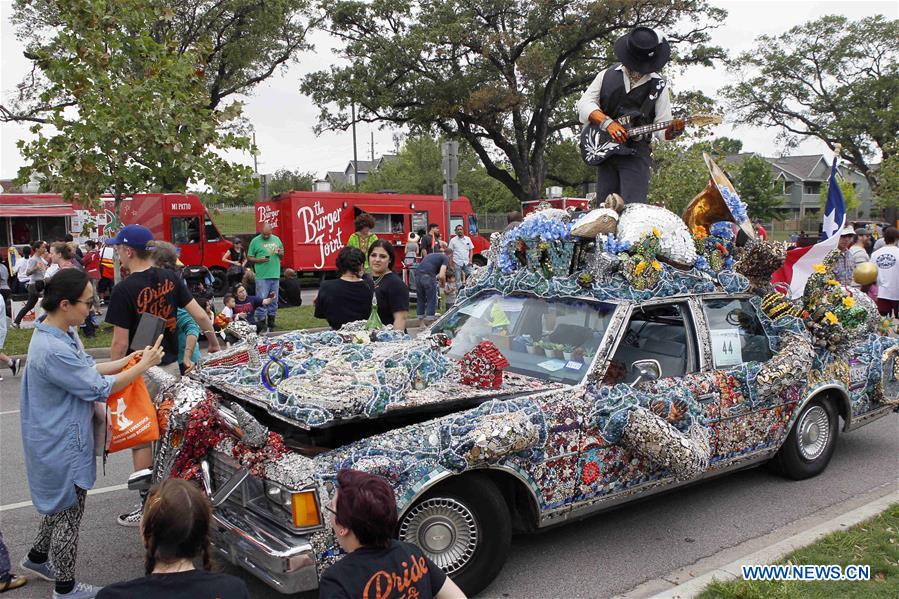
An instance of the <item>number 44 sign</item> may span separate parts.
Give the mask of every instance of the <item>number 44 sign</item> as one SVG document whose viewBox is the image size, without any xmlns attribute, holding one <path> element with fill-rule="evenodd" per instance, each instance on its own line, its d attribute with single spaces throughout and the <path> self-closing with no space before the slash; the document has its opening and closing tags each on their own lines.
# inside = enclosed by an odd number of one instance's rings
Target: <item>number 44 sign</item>
<svg viewBox="0 0 899 599">
<path fill-rule="evenodd" d="M 717 367 L 738 365 L 743 362 L 742 356 L 741 339 L 739 331 L 728 329 L 724 330 L 711 330 L 710 332 L 714 364 Z"/>
</svg>

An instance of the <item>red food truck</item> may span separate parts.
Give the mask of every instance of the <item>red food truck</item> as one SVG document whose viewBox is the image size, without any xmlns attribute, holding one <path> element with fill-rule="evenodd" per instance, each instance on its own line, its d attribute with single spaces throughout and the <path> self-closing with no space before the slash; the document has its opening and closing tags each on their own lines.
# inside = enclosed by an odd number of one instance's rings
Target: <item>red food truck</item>
<svg viewBox="0 0 899 599">
<path fill-rule="evenodd" d="M 474 244 L 474 262 L 479 265 L 487 263 L 484 254 L 489 246 L 489 241 L 479 234 L 477 219 L 467 198 L 461 197 L 451 202 L 449 219 L 447 223 L 446 203 L 442 196 L 432 195 L 345 193 L 339 192 L 292 192 L 277 195 L 269 200 L 255 203 L 257 232 L 267 223 L 271 224 L 274 232 L 285 246 L 285 254 L 281 263 L 283 268 L 291 268 L 300 273 L 316 272 L 322 273 L 335 271 L 336 253 L 343 247 L 354 230 L 354 219 L 363 212 L 372 214 L 376 224 L 373 231 L 378 238 L 390 241 L 396 248 L 395 270 L 402 270 L 407 238 L 410 231 L 426 230 L 429 223 L 439 224 L 442 239 L 447 240 L 460 223 Z"/>
<path fill-rule="evenodd" d="M 227 264 L 220 259 L 231 244 L 220 233 L 199 198 L 192 194 L 159 194 L 137 194 L 122 201 L 120 209 L 121 223 L 126 224 L 139 224 L 149 227 L 155 238 L 171 242 L 180 249 L 180 260 L 187 266 L 206 266 L 216 279 L 216 286 L 224 289 Z M 38 239 L 49 241 L 61 240 L 68 232 L 81 244 L 88 239 L 102 239 L 109 236 L 112 230 L 117 229 L 113 198 L 103 196 L 104 208 L 100 210 L 86 209 L 66 201 L 58 194 L 0 194 L 0 247 L 24 245 Z"/>
<path fill-rule="evenodd" d="M 537 200 L 522 201 L 522 214 L 526 215 L 535 210 L 541 203 L 545 202 L 553 208 L 564 209 L 572 208 L 578 211 L 586 211 L 590 209 L 590 200 L 586 198 L 557 197 Z"/>
</svg>

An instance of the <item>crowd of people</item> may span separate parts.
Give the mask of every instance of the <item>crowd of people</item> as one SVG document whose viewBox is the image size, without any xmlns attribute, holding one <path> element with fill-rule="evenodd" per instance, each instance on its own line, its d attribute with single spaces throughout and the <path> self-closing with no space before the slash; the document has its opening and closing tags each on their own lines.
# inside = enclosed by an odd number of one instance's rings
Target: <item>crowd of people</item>
<svg viewBox="0 0 899 599">
<path fill-rule="evenodd" d="M 280 290 L 298 304 L 302 302 L 297 274 L 289 269 L 280 277 L 284 244 L 266 225 L 245 250 L 238 241 L 223 256 L 230 288 L 217 315 L 208 299 L 194 295 L 182 274 L 176 246 L 153 238 L 150 230 L 140 225 L 129 225 L 103 244 L 91 241 L 78 248 L 71 240 L 51 243 L 36 241 L 18 257 L 12 272 L 0 268 L 0 307 L 6 311 L 12 294 L 27 291 L 27 299 L 17 313 L 6 312 L 16 328 L 38 306 L 26 365 L 0 352 L 0 365 L 5 363 L 15 375 L 22 371 L 21 417 L 26 470 L 33 503 L 41 518 L 31 548 L 19 564 L 23 573 L 12 573 L 9 556 L 0 536 L 0 593 L 21 587 L 30 575 L 54 583 L 53 596 L 80 599 L 127 596 L 248 597 L 246 586 L 239 579 L 209 572 L 208 530 L 211 508 L 205 495 L 188 483 L 172 480 L 149 492 L 141 492 L 138 504 L 116 518 L 120 525 L 139 527 L 147 551 L 146 577 L 100 589 L 77 579 L 75 569 L 79 533 L 86 497 L 96 480 L 96 457 L 104 451 L 94 434 L 95 421 L 107 397 L 128 386 L 154 365 L 177 377 L 189 373 L 200 362 L 199 339 L 205 336 L 208 353 L 220 350 L 219 332 L 236 318 L 254 322 L 260 332 L 274 330 Z M 395 271 L 397 259 L 394 245 L 373 235 L 371 215 L 360 215 L 355 238 L 337 254 L 338 278 L 321 284 L 314 312 L 336 329 L 346 323 L 373 317 L 400 330 L 406 330 L 410 288 Z M 469 275 L 473 246 L 460 225 L 450 242 L 443 241 L 435 224 L 426 231 L 408 236 L 416 251 L 406 254 L 406 264 L 416 270 L 420 296 L 419 313 L 425 323 L 434 318 L 437 300 L 437 280 L 449 298 L 456 292 L 453 281 Z M 355 513 L 384 513 L 385 506 L 364 506 L 371 496 L 353 499 L 352 485 L 377 489 L 378 481 L 358 473 L 341 488 L 346 501 L 356 501 L 348 513 L 339 497 L 332 506 L 343 515 L 331 522 L 343 540 L 355 539 L 344 549 L 379 560 L 395 560 L 420 550 L 388 540 L 395 526 L 395 506 L 376 537 L 362 532 Z M 85 351 L 77 330 L 92 331 L 101 313 L 100 289 L 107 298 L 105 322 L 113 327 L 109 361 L 98 363 Z M 420 580 L 421 596 L 462 596 L 434 564 L 428 564 L 429 577 Z M 146 313 L 163 321 L 161 333 L 153 346 L 133 347 L 134 338 Z M 115 253 L 125 277 L 116 285 L 104 285 L 103 250 Z M 134 471 L 152 467 L 152 452 L 149 444 L 131 448 Z M 0 340 L 2 350 L 7 318 L 3 318 Z M 202 557 L 202 571 L 193 566 Z"/>
<path fill-rule="evenodd" d="M 840 283 L 860 289 L 875 301 L 879 312 L 884 318 L 899 319 L 899 251 L 897 244 L 899 237 L 899 230 L 893 226 L 884 229 L 879 239 L 875 242 L 872 229 L 846 227 L 840 233 L 838 245 L 840 256 L 834 268 L 834 275 Z M 858 281 L 855 273 L 866 263 L 872 263 L 876 268 L 876 280 L 871 282 Z"/>
</svg>

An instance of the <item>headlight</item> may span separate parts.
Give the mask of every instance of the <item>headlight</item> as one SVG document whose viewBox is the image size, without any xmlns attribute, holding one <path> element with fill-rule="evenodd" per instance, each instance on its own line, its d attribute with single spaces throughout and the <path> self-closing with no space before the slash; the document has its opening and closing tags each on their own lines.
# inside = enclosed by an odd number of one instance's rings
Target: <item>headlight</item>
<svg viewBox="0 0 899 599">
<path fill-rule="evenodd" d="M 296 492 L 287 489 L 276 483 L 265 480 L 265 493 L 269 502 L 290 514 L 294 528 L 307 528 L 321 525 L 321 519 L 316 491 L 312 490 Z"/>
</svg>

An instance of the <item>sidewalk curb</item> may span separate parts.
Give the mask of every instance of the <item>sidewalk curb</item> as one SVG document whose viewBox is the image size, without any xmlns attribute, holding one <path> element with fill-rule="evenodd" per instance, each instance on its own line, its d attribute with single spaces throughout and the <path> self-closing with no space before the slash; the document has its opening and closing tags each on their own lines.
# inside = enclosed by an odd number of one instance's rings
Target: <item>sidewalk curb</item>
<svg viewBox="0 0 899 599">
<path fill-rule="evenodd" d="M 891 504 L 899 502 L 899 490 L 893 490 L 861 506 L 844 513 L 806 530 L 788 537 L 759 550 L 748 553 L 728 563 L 711 569 L 692 578 L 689 567 L 676 570 L 658 579 L 646 582 L 618 597 L 650 597 L 650 599 L 687 599 L 697 596 L 714 580 L 725 581 L 740 578 L 742 565 L 769 564 L 791 552 L 809 545 L 830 533 L 843 530 L 877 515 L 885 510 Z M 678 584 L 672 580 L 682 579 L 684 574 L 690 579 Z"/>
</svg>

